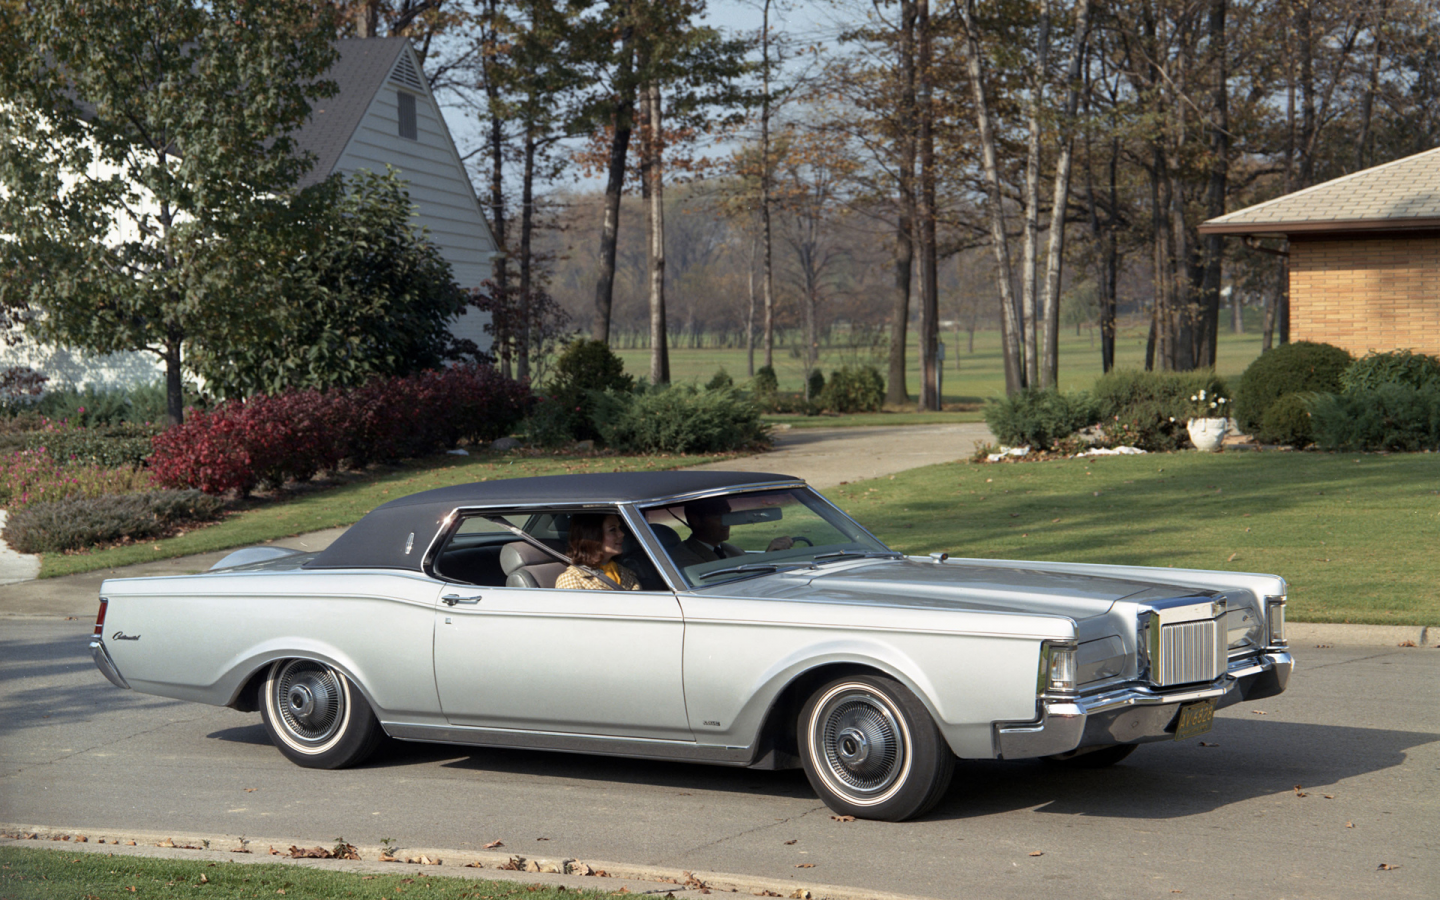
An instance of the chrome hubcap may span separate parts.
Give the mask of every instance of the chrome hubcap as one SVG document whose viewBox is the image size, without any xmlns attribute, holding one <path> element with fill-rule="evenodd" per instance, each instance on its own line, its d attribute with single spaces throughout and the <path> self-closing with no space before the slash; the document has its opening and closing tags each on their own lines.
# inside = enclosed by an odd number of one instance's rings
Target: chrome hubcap
<svg viewBox="0 0 1440 900">
<path fill-rule="evenodd" d="M 831 782 L 838 788 L 858 799 L 871 799 L 884 793 L 893 786 L 907 765 L 905 737 L 896 714 L 885 699 L 869 691 L 852 688 L 841 690 L 826 698 L 814 717 L 815 743 L 820 750 Z"/>
<path fill-rule="evenodd" d="M 274 693 L 281 721 L 291 736 L 298 741 L 316 744 L 323 743 L 334 735 L 343 719 L 345 708 L 343 691 L 337 674 L 327 666 L 313 661 L 295 660 L 283 664 L 274 681 Z"/>
</svg>

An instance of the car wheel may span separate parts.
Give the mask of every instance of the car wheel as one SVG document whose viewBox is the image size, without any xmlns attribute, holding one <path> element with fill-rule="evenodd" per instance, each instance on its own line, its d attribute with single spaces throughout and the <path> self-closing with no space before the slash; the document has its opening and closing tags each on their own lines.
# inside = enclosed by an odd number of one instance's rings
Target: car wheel
<svg viewBox="0 0 1440 900">
<path fill-rule="evenodd" d="M 1078 753 L 1044 757 L 1047 763 L 1075 769 L 1098 769 L 1112 766 L 1124 760 L 1137 749 L 1138 744 L 1116 744 L 1102 746 L 1092 750 L 1086 750 Z"/>
<path fill-rule="evenodd" d="M 313 660 L 292 659 L 276 661 L 270 668 L 262 685 L 261 714 L 268 736 L 282 754 L 298 765 L 311 768 L 341 768 L 359 763 L 375 749 L 383 733 L 367 701 L 346 677 L 330 666 Z"/>
<path fill-rule="evenodd" d="M 856 675 L 832 681 L 815 692 L 804 705 L 798 723 L 802 764 L 810 783 L 825 804 L 839 814 L 897 822 L 924 813 L 942 797 L 954 771 L 954 757 L 920 699 L 895 680 L 881 675 Z"/>
</svg>

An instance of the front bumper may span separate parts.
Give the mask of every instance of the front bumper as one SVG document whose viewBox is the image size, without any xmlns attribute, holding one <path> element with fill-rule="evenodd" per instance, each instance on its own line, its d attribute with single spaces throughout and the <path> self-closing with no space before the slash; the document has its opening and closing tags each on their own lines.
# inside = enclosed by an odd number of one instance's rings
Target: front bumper
<svg viewBox="0 0 1440 900">
<path fill-rule="evenodd" d="M 1113 744 L 1149 742 L 1172 739 L 1181 705 L 1214 698 L 1219 709 L 1239 702 L 1273 696 L 1284 691 L 1295 662 L 1287 650 L 1271 649 L 1256 657 L 1235 661 L 1225 676 L 1211 683 L 1163 693 L 1144 686 L 1130 686 L 1099 694 L 1069 698 L 1044 698 L 1038 722 L 996 724 L 994 745 L 998 756 L 1005 759 L 1044 757 Z"/>
<path fill-rule="evenodd" d="M 124 689 L 130 689 L 130 685 L 120 673 L 109 653 L 102 639 L 96 637 L 89 643 L 93 659 L 98 669 L 112 684 Z"/>
</svg>

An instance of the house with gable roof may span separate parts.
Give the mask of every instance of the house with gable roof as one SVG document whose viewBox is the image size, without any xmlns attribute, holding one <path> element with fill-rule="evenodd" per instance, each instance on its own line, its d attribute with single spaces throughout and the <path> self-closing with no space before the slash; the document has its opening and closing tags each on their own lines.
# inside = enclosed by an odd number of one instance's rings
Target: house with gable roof
<svg viewBox="0 0 1440 900">
<path fill-rule="evenodd" d="M 1367 169 L 1211 220 L 1199 226 L 1200 233 L 1288 239 L 1290 324 L 1290 339 L 1330 343 L 1360 356 L 1370 351 L 1409 350 L 1440 356 L 1440 147 L 1416 155 Z"/>
<path fill-rule="evenodd" d="M 462 289 L 478 288 L 490 275 L 491 262 L 499 250 L 462 161 L 416 55 L 407 37 L 337 40 L 335 44 L 339 57 L 325 76 L 339 87 L 336 96 L 317 102 L 308 123 L 292 135 L 299 148 L 316 156 L 314 166 L 296 187 L 304 188 L 337 173 L 347 175 L 362 170 L 383 173 L 389 165 L 404 182 L 415 210 L 414 226 L 425 229 Z M 99 355 L 42 345 L 28 338 L 13 347 L 0 343 L 0 369 L 24 364 L 48 376 L 52 386 L 107 387 L 147 383 L 163 377 L 163 368 L 152 354 L 140 352 Z M 454 337 L 472 340 L 481 350 L 489 350 L 491 339 L 484 329 L 489 318 L 473 310 L 456 318 L 450 329 Z"/>
</svg>

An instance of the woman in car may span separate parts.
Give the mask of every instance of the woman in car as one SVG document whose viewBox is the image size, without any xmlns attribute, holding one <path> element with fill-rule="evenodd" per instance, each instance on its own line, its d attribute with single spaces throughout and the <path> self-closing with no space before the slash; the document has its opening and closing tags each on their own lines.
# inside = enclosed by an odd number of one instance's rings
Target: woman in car
<svg viewBox="0 0 1440 900">
<path fill-rule="evenodd" d="M 572 517 L 570 522 L 568 553 L 573 563 L 558 576 L 554 587 L 561 589 L 583 589 L 604 590 L 609 589 L 640 590 L 640 583 L 634 572 L 618 563 L 616 559 L 622 551 L 625 533 L 618 515 L 578 514 Z M 606 578 L 599 578 L 591 572 L 602 573 Z"/>
</svg>

